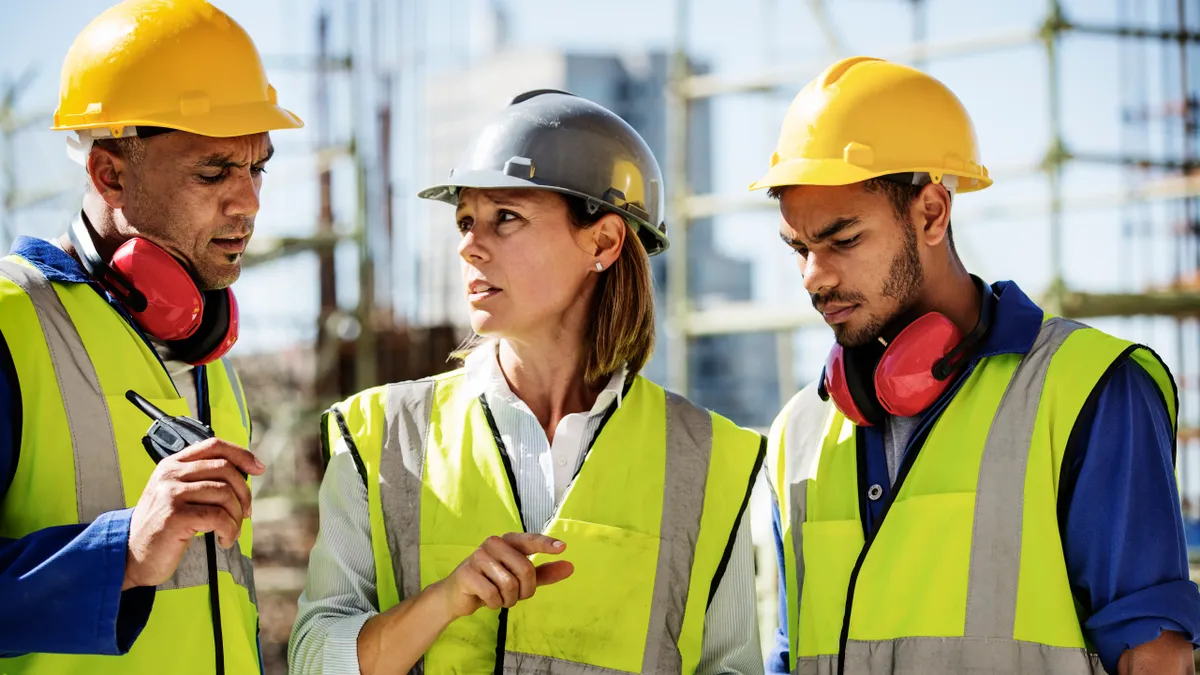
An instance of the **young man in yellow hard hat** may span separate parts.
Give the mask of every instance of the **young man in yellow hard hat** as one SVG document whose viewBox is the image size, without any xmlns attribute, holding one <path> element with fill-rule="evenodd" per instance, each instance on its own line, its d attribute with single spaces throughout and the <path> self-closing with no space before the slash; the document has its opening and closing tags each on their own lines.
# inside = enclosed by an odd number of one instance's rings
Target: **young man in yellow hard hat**
<svg viewBox="0 0 1200 675">
<path fill-rule="evenodd" d="M 992 184 L 979 158 L 973 126 L 962 104 L 942 83 L 913 68 L 858 56 L 837 62 L 804 87 L 790 107 L 766 176 L 752 186 L 779 198 L 782 240 L 796 253 L 807 293 L 837 338 L 820 378 L 791 399 L 772 426 L 767 464 L 777 503 L 776 541 L 781 564 L 781 637 L 769 663 L 773 672 L 937 675 L 968 672 L 1048 674 L 1192 672 L 1192 648 L 1200 639 L 1200 594 L 1189 575 L 1174 469 L 1177 395 L 1169 370 L 1150 349 L 1045 313 L 1012 282 L 986 283 L 968 272 L 955 252 L 950 227 L 953 196 Z"/>
<path fill-rule="evenodd" d="M 81 210 L 58 241 L 21 238 L 0 265 L 0 599 L 0 673 L 241 673 L 261 671 L 250 540 L 248 475 L 260 475 L 265 467 L 248 452 L 250 425 L 240 383 L 224 356 L 237 338 L 238 308 L 229 286 L 239 277 L 242 252 L 253 231 L 264 166 L 273 153 L 268 131 L 303 126 L 295 115 L 279 107 L 251 38 L 235 21 L 203 0 L 128 0 L 105 11 L 80 33 L 65 60 L 53 129 L 72 132 L 71 155 L 85 165 L 89 178 Z M 132 390 L 168 414 L 196 417 L 216 434 L 208 441 L 184 440 L 156 457 L 142 441 L 151 421 L 125 397 Z"/>
</svg>

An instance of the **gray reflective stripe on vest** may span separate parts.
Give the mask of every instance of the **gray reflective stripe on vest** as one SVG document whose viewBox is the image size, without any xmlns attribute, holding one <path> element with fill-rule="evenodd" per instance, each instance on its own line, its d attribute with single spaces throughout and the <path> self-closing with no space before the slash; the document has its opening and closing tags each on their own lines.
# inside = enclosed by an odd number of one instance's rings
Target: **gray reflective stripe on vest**
<svg viewBox="0 0 1200 675">
<path fill-rule="evenodd" d="M 703 507 L 712 448 L 713 432 L 711 415 L 677 394 L 666 392 L 666 433 L 665 476 L 659 550 L 646 645 L 643 660 L 642 673 L 676 673 L 682 670 L 682 657 L 678 647 L 687 601 L 696 546 L 700 533 Z"/>
<path fill-rule="evenodd" d="M 1000 402 L 987 437 L 979 469 L 973 528 L 964 636 L 979 638 L 1010 638 L 1014 635 L 1022 539 L 1022 523 L 1027 462 L 1042 391 L 1052 358 L 1070 334 L 1083 327 L 1080 323 L 1053 317 L 1044 323 L 1030 351 L 1023 356 Z"/>
<path fill-rule="evenodd" d="M 115 436 L 105 397 L 95 369 L 78 332 L 50 281 L 39 271 L 10 259 L 0 259 L 0 275 L 10 279 L 28 295 L 32 302 L 48 348 L 71 436 L 74 461 L 78 523 L 90 523 L 103 513 L 126 508 L 125 499 Z"/>
<path fill-rule="evenodd" d="M 514 675 L 630 675 L 625 671 L 621 671 L 543 656 L 526 654 L 506 651 L 504 655 L 503 672 Z M 646 673 L 659 672 L 680 672 L 678 671 L 666 671 L 642 670 Z"/>
<path fill-rule="evenodd" d="M 158 586 L 158 590 L 173 590 L 208 585 L 208 571 L 204 537 L 196 536 L 191 542 L 173 576 L 162 584 Z M 229 550 L 216 545 L 217 570 L 228 572 L 236 584 L 247 589 L 251 603 L 257 604 L 252 561 L 242 553 L 240 542 Z"/>
<path fill-rule="evenodd" d="M 894 675 L 961 675 L 965 673 L 987 673 L 991 675 L 1026 675 L 1032 673 L 1052 673 L 1056 675 L 1103 675 L 1105 671 L 1096 657 L 1081 649 L 1053 647 L 1035 643 L 1001 639 L 916 637 L 884 641 L 848 641 L 845 674 L 883 673 Z M 837 655 L 800 658 L 794 671 L 802 675 L 835 675 L 837 671 Z"/>
<path fill-rule="evenodd" d="M 675 394 L 666 393 L 666 465 L 660 546 L 643 667 L 643 672 L 680 672 L 682 660 L 677 641 L 682 630 L 696 545 L 699 537 L 713 438 L 711 415 Z M 400 598 L 413 597 L 420 591 L 420 500 L 425 449 L 432 410 L 435 381 L 425 380 L 388 386 L 385 394 L 386 416 L 380 464 L 380 492 L 389 549 L 393 562 Z M 567 673 L 605 673 L 609 670 L 537 656 L 505 653 L 506 672 Z"/>
<path fill-rule="evenodd" d="M 425 380 L 387 385 L 385 393 L 385 423 L 379 470 L 381 509 L 385 517 L 385 530 L 400 599 L 415 597 L 420 591 L 420 502 L 426 439 L 431 418 L 435 381 Z"/>
<path fill-rule="evenodd" d="M 803 524 L 806 519 L 807 482 L 815 475 L 819 461 L 818 446 L 822 441 L 832 404 L 819 398 L 817 383 L 813 382 L 800 391 L 790 409 L 783 435 L 784 454 L 784 486 L 789 492 L 793 551 L 796 563 L 797 599 L 802 591 L 805 572 L 803 552 Z"/>
<path fill-rule="evenodd" d="M 232 365 L 226 358 L 220 359 L 237 404 L 238 406 L 243 426 L 247 433 L 247 437 L 249 437 L 250 431 L 250 424 L 248 415 L 239 381 L 236 375 Z"/>
</svg>

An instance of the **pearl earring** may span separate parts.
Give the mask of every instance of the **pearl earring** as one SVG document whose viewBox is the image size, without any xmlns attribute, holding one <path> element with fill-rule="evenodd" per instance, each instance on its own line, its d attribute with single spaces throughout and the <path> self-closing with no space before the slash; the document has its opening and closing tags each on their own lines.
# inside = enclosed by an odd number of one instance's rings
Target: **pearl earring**
<svg viewBox="0 0 1200 675">
<path fill-rule="evenodd" d="M 598 260 L 595 264 L 596 271 L 601 273 L 604 269 L 602 263 Z"/>
</svg>

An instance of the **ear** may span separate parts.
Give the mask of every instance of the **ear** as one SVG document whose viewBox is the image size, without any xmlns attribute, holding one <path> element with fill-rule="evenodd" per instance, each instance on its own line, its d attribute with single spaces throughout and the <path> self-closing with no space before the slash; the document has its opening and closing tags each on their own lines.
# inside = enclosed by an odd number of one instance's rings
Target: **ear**
<svg viewBox="0 0 1200 675">
<path fill-rule="evenodd" d="M 947 189 L 940 184 L 930 183 L 924 186 L 912 203 L 910 214 L 911 222 L 917 224 L 919 234 L 924 244 L 931 246 L 938 246 L 945 240 L 950 221 L 951 198 Z"/>
<path fill-rule="evenodd" d="M 591 249 L 590 253 L 596 261 L 600 262 L 604 269 L 608 269 L 616 261 L 624 244 L 625 238 L 629 228 L 622 217 L 618 214 L 609 212 L 604 215 L 591 227 L 587 231 L 590 235 L 589 245 Z"/>
<path fill-rule="evenodd" d="M 125 201 L 124 180 L 128 165 L 124 159 L 112 151 L 97 144 L 92 147 L 89 153 L 87 161 L 87 169 L 91 185 L 109 207 L 115 210 L 123 208 Z"/>
</svg>

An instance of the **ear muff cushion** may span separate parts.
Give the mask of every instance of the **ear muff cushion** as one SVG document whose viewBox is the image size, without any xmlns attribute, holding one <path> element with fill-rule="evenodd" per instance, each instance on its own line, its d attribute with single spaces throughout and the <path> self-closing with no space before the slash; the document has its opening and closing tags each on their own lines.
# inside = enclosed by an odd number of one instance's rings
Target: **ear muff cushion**
<svg viewBox="0 0 1200 675">
<path fill-rule="evenodd" d="M 882 424 L 887 415 L 879 401 L 874 389 L 874 371 L 883 352 L 883 345 L 872 344 L 846 350 L 845 366 L 848 388 L 855 404 L 866 420 L 872 425 Z"/>
<path fill-rule="evenodd" d="M 200 365 L 211 360 L 209 357 L 225 342 L 230 331 L 232 312 L 232 304 L 231 292 L 227 289 L 204 291 L 204 307 L 199 328 L 189 338 L 167 342 L 171 355 L 180 360 L 195 365 Z"/>
</svg>

